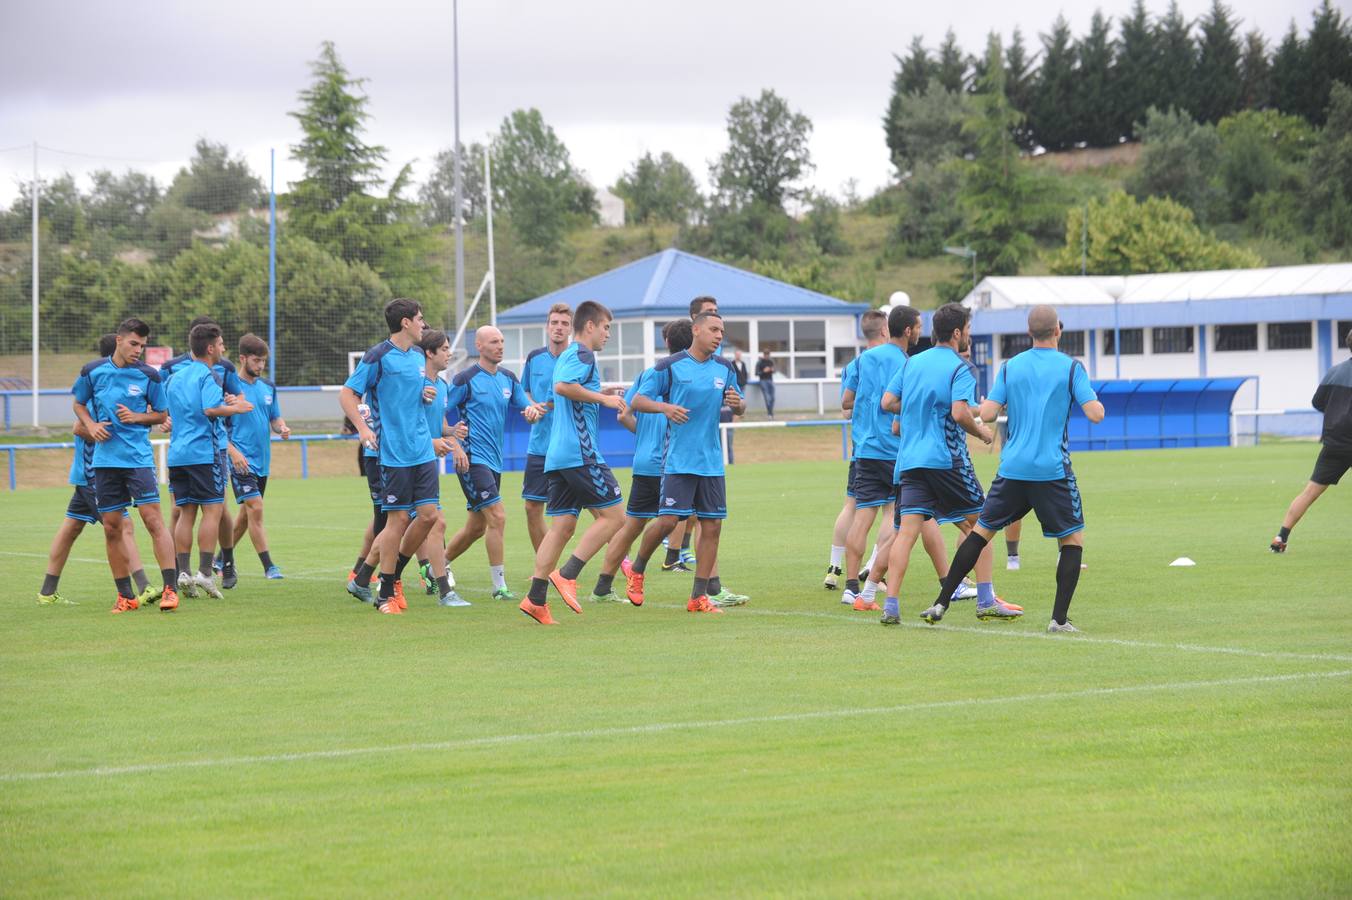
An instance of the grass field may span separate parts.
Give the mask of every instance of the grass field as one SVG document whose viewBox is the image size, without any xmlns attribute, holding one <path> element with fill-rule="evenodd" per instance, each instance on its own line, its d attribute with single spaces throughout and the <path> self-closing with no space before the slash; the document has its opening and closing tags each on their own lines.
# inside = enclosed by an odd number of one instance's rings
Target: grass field
<svg viewBox="0 0 1352 900">
<path fill-rule="evenodd" d="M 10 896 L 508 895 L 1346 895 L 1352 891 L 1352 556 L 1352 487 L 1331 490 L 1298 528 L 1285 558 L 1264 548 L 1314 461 L 1312 444 L 1243 449 L 1081 454 L 1076 463 L 1089 517 L 1085 570 L 1072 614 L 1084 636 L 1046 636 L 1056 549 L 1027 530 L 1020 573 L 996 572 L 999 592 L 1030 610 L 1023 622 L 980 624 L 963 603 L 933 629 L 915 617 L 932 598 L 933 575 L 919 553 L 901 603 L 909 625 L 892 629 L 842 607 L 819 584 L 844 475 L 841 463 L 768 463 L 733 470 L 722 573 L 753 602 L 717 618 L 685 614 L 686 577 L 654 573 L 646 606 L 590 608 L 578 618 L 553 601 L 563 626 L 547 630 L 484 598 L 489 578 L 480 548 L 456 566 L 472 610 L 444 610 L 418 595 L 403 618 L 380 617 L 342 592 L 367 505 L 356 477 L 270 484 L 268 522 L 286 582 L 265 583 L 253 554 L 242 552 L 242 584 L 223 601 L 186 600 L 179 612 L 108 615 L 111 589 L 97 535 L 82 536 L 61 587 L 82 606 L 40 609 L 32 601 L 67 492 L 53 488 L 0 495 L 0 566 L 11 589 L 0 608 L 0 741 L 0 893 Z M 509 502 L 508 576 L 521 590 L 530 561 L 518 502 Z M 515 498 L 520 477 L 508 475 L 503 493 Z M 979 459 L 983 481 L 993 476 L 993 459 Z M 1167 567 L 1186 554 L 1197 568 Z"/>
</svg>

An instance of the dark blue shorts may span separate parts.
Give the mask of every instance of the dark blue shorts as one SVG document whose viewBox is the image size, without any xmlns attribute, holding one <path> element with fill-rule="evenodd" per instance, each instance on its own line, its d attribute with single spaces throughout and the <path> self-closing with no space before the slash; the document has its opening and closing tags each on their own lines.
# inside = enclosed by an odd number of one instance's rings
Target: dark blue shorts
<svg viewBox="0 0 1352 900">
<path fill-rule="evenodd" d="M 161 502 L 154 468 L 123 468 L 101 467 L 94 469 L 94 489 L 97 502 L 97 510 L 100 515 L 107 512 L 126 509 L 130 505 L 142 506 Z"/>
<path fill-rule="evenodd" d="M 986 529 L 999 530 L 1027 515 L 1030 510 L 1035 512 L 1045 537 L 1062 538 L 1085 528 L 1081 499 L 1073 472 L 1065 478 L 1053 481 L 1025 481 L 997 477 L 993 483 L 977 523 Z"/>
<path fill-rule="evenodd" d="M 548 472 L 549 487 L 546 514 L 551 516 L 568 515 L 577 516 L 582 509 L 600 509 L 620 503 L 623 499 L 621 490 L 609 467 L 603 464 L 588 465 Z"/>
<path fill-rule="evenodd" d="M 855 490 L 856 462 L 852 459 L 849 464 L 847 478 L 847 484 L 845 493 L 847 497 L 855 498 Z"/>
<path fill-rule="evenodd" d="M 466 499 L 466 509 L 471 512 L 480 510 L 501 502 L 500 487 L 502 474 L 483 464 L 471 463 L 467 472 L 457 474 L 462 491 Z"/>
<path fill-rule="evenodd" d="M 875 508 L 884 506 L 894 501 L 896 489 L 893 479 L 894 461 L 866 458 L 860 458 L 854 463 L 853 492 L 857 508 Z"/>
<path fill-rule="evenodd" d="M 684 518 L 693 514 L 702 519 L 722 519 L 727 517 L 727 507 L 725 481 L 724 476 L 709 476 L 669 473 L 663 476 L 661 488 L 661 515 Z"/>
<path fill-rule="evenodd" d="M 549 481 L 544 470 L 545 456 L 528 453 L 523 477 L 522 496 L 523 500 L 542 502 L 547 501 L 549 496 Z"/>
<path fill-rule="evenodd" d="M 1313 483 L 1328 486 L 1337 485 L 1342 477 L 1352 466 L 1352 452 L 1322 446 L 1310 479 Z"/>
<path fill-rule="evenodd" d="M 230 479 L 236 503 L 238 504 L 257 497 L 261 498 L 264 494 L 268 476 L 259 476 L 251 470 L 241 473 L 231 467 L 230 472 Z"/>
<path fill-rule="evenodd" d="M 377 457 L 363 456 L 362 461 L 363 471 L 365 475 L 372 504 L 378 509 L 382 506 L 383 493 L 382 489 L 383 479 L 381 467 Z"/>
<path fill-rule="evenodd" d="M 661 499 L 661 476 L 636 474 L 632 476 L 631 488 L 626 507 L 626 515 L 633 518 L 653 518 L 658 517 Z"/>
<path fill-rule="evenodd" d="M 192 505 L 211 505 L 225 502 L 226 473 L 222 469 L 218 458 L 216 462 L 169 467 L 169 479 L 176 506 Z"/>
<path fill-rule="evenodd" d="M 410 511 L 417 507 L 426 505 L 437 506 L 439 499 L 439 474 L 437 461 L 429 461 L 418 465 L 405 467 L 392 467 L 382 466 L 381 507 L 383 511 Z"/>
<path fill-rule="evenodd" d="M 981 486 L 969 464 L 961 469 L 913 469 L 904 471 L 897 493 L 893 522 L 899 527 L 902 516 L 918 514 L 927 519 L 934 518 L 942 524 L 959 521 L 981 512 L 985 499 Z"/>
<path fill-rule="evenodd" d="M 66 517 L 87 523 L 95 523 L 99 521 L 99 516 L 94 488 L 87 485 L 76 485 L 66 511 Z M 123 512 L 124 517 L 130 515 L 124 507 Z"/>
</svg>

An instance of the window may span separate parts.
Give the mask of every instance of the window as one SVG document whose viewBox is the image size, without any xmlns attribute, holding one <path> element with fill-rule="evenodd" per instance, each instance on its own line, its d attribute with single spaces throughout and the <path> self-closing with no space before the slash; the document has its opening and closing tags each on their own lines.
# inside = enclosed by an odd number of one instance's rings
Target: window
<svg viewBox="0 0 1352 900">
<path fill-rule="evenodd" d="M 1063 331 L 1059 343 L 1058 350 L 1072 357 L 1084 357 L 1086 353 L 1086 331 L 1080 330 L 1078 331 Z"/>
<path fill-rule="evenodd" d="M 1152 329 L 1152 336 L 1153 354 L 1163 354 L 1190 353 L 1194 351 L 1194 329 L 1190 327 L 1167 327 Z"/>
<path fill-rule="evenodd" d="M 1120 329 L 1122 347 L 1121 348 L 1121 355 L 1141 355 L 1144 351 L 1143 329 L 1137 328 Z M 1114 342 L 1115 332 L 1111 329 L 1104 329 L 1104 355 L 1115 355 L 1115 346 Z"/>
<path fill-rule="evenodd" d="M 825 322 L 821 320 L 810 321 L 794 321 L 793 326 L 793 346 L 795 352 L 807 352 L 824 353 L 826 348 L 825 331 Z M 819 376 L 800 376 L 804 377 L 821 377 Z"/>
<path fill-rule="evenodd" d="M 748 354 L 759 360 L 761 351 L 769 350 L 776 365 L 776 378 L 781 379 L 820 379 L 830 377 L 834 374 L 828 367 L 826 331 L 826 323 L 823 319 L 781 320 L 758 320 L 756 326 L 757 346 Z M 849 347 L 843 362 L 839 362 L 841 348 L 836 348 L 837 369 L 844 364 L 856 351 Z"/>
<path fill-rule="evenodd" d="M 761 320 L 759 324 L 759 330 L 758 351 L 770 350 L 773 356 L 790 349 L 791 326 L 788 320 Z"/>
<path fill-rule="evenodd" d="M 843 347 L 835 347 L 834 352 L 833 365 L 836 373 L 840 374 L 843 370 L 859 353 L 860 349 L 853 346 L 847 346 Z"/>
<path fill-rule="evenodd" d="M 613 321 L 609 340 L 597 356 L 597 360 L 600 377 L 603 382 L 628 382 L 643 370 L 643 359 L 642 333 L 645 323 L 632 321 Z M 659 339 L 658 346 L 662 346 Z"/>
<path fill-rule="evenodd" d="M 1269 323 L 1267 327 L 1268 350 L 1276 350 L 1308 349 L 1312 347 L 1312 337 L 1311 322 L 1297 322 L 1295 323 Z"/>
<path fill-rule="evenodd" d="M 1258 347 L 1258 333 L 1256 324 L 1218 325 L 1215 329 L 1215 351 L 1222 352 L 1256 351 Z"/>
<path fill-rule="evenodd" d="M 1032 337 L 1027 334 L 1006 334 L 1000 336 L 1001 358 L 1008 359 L 1032 347 Z"/>
<path fill-rule="evenodd" d="M 1339 347 L 1349 347 L 1349 334 L 1352 333 L 1352 321 L 1344 321 L 1335 322 L 1335 332 L 1333 336 L 1333 341 L 1335 353 Z"/>
<path fill-rule="evenodd" d="M 827 376 L 825 356 L 804 356 L 800 355 L 794 357 L 794 378 L 820 379 Z"/>
<path fill-rule="evenodd" d="M 731 356 L 731 349 L 740 349 L 745 354 L 751 352 L 750 335 L 750 323 L 746 321 L 740 321 L 724 320 L 724 347 L 725 355 Z"/>
</svg>

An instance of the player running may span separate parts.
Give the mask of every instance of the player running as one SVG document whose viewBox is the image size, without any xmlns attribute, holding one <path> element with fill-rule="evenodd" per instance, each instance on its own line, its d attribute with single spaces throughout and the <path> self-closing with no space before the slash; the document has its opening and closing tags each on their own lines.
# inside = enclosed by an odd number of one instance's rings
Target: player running
<svg viewBox="0 0 1352 900">
<path fill-rule="evenodd" d="M 265 578 L 275 580 L 284 578 L 281 568 L 272 561 L 264 520 L 264 499 L 270 470 L 271 434 L 275 433 L 287 441 L 291 432 L 280 412 L 280 400 L 275 384 L 263 377 L 270 354 L 268 343 L 249 332 L 240 338 L 238 350 L 241 396 L 251 404 L 253 410 L 229 419 L 231 443 L 241 458 L 232 462 L 230 476 L 238 513 L 231 529 L 230 547 L 237 546 L 247 530 L 264 570 Z"/>
<path fill-rule="evenodd" d="M 569 345 L 572 334 L 572 309 L 565 304 L 556 302 L 549 310 L 545 327 L 547 344 L 530 352 L 525 362 L 520 379 L 529 400 L 545 407 L 545 414 L 531 425 L 522 489 L 528 533 L 533 547 L 536 551 L 547 530 L 545 508 L 548 497 L 548 482 L 544 468 L 552 426 L 554 369 L 559 357 Z"/>
<path fill-rule="evenodd" d="M 549 498 L 546 511 L 553 522 L 536 552 L 534 572 L 527 596 L 520 604 L 521 611 L 543 625 L 557 624 L 547 606 L 548 587 L 552 583 L 570 609 L 581 615 L 576 581 L 587 561 L 609 541 L 622 524 L 621 490 L 599 449 L 598 420 L 601 405 L 623 413 L 627 407 L 622 397 L 602 393 L 595 354 L 605 346 L 611 332 L 612 315 L 606 307 L 592 300 L 578 305 L 573 318 L 574 342 L 561 354 L 554 368 L 555 415 L 544 467 L 549 481 Z M 583 508 L 590 510 L 595 518 L 562 568 L 554 568 L 576 528 L 578 515 Z"/>
<path fill-rule="evenodd" d="M 112 611 L 116 613 L 138 609 L 139 603 L 131 587 L 130 563 L 123 548 L 123 511 L 135 503 L 150 537 L 162 575 L 161 611 L 177 609 L 173 542 L 163 521 L 148 428 L 165 420 L 165 397 L 158 371 L 140 361 L 149 336 L 149 325 L 132 317 L 119 324 L 114 352 L 83 367 L 72 389 L 74 411 L 95 446 L 91 460 L 98 513 L 104 525 L 105 546 L 118 594 Z M 91 413 L 91 407 L 110 418 L 99 422 Z"/>
<path fill-rule="evenodd" d="M 1031 308 L 1027 327 L 1034 346 L 1004 363 L 981 409 L 981 420 L 994 423 L 1003 408 L 1007 413 L 1009 441 L 1003 446 L 998 473 L 971 532 L 958 549 L 936 602 L 921 615 L 931 625 L 943 618 L 952 588 L 974 565 L 990 567 L 990 539 L 1002 528 L 1034 510 L 1046 536 L 1057 539 L 1060 551 L 1056 574 L 1056 594 L 1048 632 L 1078 633 L 1066 616 L 1082 569 L 1084 517 L 1081 500 L 1069 456 L 1068 421 L 1073 405 L 1079 405 L 1091 423 L 1102 422 L 1105 412 L 1082 365 L 1057 349 L 1062 330 L 1055 308 L 1044 305 Z"/>
</svg>

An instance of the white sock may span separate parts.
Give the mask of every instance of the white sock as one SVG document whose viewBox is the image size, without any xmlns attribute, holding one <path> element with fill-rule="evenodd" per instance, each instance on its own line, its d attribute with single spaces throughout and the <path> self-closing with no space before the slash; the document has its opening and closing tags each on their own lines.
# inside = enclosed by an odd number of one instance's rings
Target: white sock
<svg viewBox="0 0 1352 900">
<path fill-rule="evenodd" d="M 878 553 L 878 548 L 876 544 L 873 547 L 872 553 L 862 568 L 865 570 L 871 571 L 875 563 Z"/>
<path fill-rule="evenodd" d="M 832 545 L 830 556 L 830 565 L 836 568 L 840 568 L 845 552 L 846 548 L 842 546 Z"/>
<path fill-rule="evenodd" d="M 871 580 L 866 581 L 861 596 L 866 600 L 871 601 L 875 599 L 876 594 L 879 584 Z"/>
<path fill-rule="evenodd" d="M 504 570 L 506 566 L 500 565 L 489 565 L 494 590 L 505 589 L 506 585 Z"/>
</svg>

